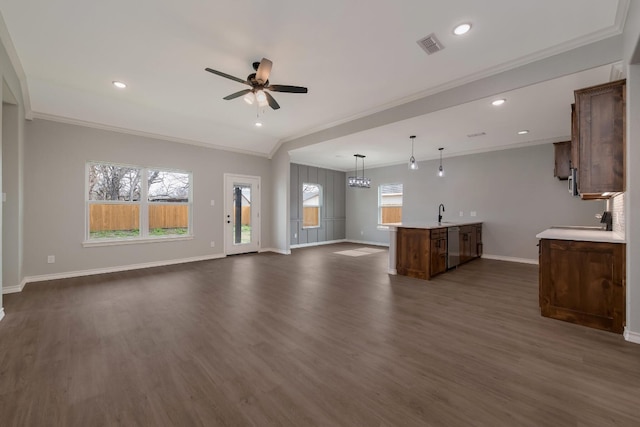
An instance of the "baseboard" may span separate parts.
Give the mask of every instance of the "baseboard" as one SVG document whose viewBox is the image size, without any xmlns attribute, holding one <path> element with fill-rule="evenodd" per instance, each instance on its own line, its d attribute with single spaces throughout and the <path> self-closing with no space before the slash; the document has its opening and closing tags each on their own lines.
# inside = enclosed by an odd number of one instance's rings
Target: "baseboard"
<svg viewBox="0 0 640 427">
<path fill-rule="evenodd" d="M 21 283 L 19 285 L 4 287 L 2 289 L 2 294 L 7 294 L 23 292 L 22 291 L 27 282 L 24 278 Z"/>
<path fill-rule="evenodd" d="M 640 344 L 640 333 L 630 331 L 625 326 L 624 334 L 624 336 L 623 334 L 625 340 L 636 344 Z"/>
<path fill-rule="evenodd" d="M 226 254 L 213 254 L 215 255 L 210 255 L 195 257 L 137 264 L 85 270 L 60 273 L 32 276 L 25 277 L 25 282 L 27 283 L 78 277 L 126 271 L 147 268 L 166 266 L 185 263 L 218 259 L 226 257 Z"/>
<path fill-rule="evenodd" d="M 352 240 L 348 239 L 350 240 L 346 240 L 346 242 L 351 243 L 358 244 L 371 245 L 376 246 L 389 247 L 389 243 L 376 242 L 372 241 L 368 241 Z"/>
<path fill-rule="evenodd" d="M 335 240 L 318 242 L 299 244 L 295 245 L 291 245 L 290 248 L 293 249 L 316 246 L 334 244 L 347 242 L 347 240 L 343 239 L 339 239 L 341 240 Z"/>
<path fill-rule="evenodd" d="M 5 315 L 4 308 L 2 307 L 0 307 L 0 320 L 2 320 L 3 319 Z"/>
<path fill-rule="evenodd" d="M 291 253 L 290 249 L 289 251 L 288 251 L 275 248 L 261 248 L 259 251 L 259 253 L 268 252 L 272 252 L 284 255 L 290 255 Z"/>
<path fill-rule="evenodd" d="M 481 258 L 496 260 L 511 262 L 538 265 L 539 263 L 537 259 L 530 259 L 513 257 L 494 255 L 487 254 L 483 254 Z"/>
</svg>

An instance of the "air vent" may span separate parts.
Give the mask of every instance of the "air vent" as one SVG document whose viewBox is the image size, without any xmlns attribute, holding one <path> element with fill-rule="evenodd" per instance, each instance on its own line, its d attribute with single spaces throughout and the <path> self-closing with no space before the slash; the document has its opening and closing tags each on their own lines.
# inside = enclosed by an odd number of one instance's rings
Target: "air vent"
<svg viewBox="0 0 640 427">
<path fill-rule="evenodd" d="M 437 38 L 434 33 L 433 33 L 417 41 L 418 45 L 428 54 L 430 55 L 439 51 L 445 47 L 441 43 Z"/>
<path fill-rule="evenodd" d="M 479 132 L 477 133 L 469 134 L 466 136 L 470 138 L 477 137 L 478 137 L 486 135 L 486 132 Z"/>
</svg>

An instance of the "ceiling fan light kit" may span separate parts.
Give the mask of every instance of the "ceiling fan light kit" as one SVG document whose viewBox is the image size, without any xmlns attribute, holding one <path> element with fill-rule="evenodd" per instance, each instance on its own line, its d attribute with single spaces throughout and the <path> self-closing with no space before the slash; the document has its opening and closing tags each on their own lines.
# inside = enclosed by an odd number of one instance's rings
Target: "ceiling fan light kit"
<svg viewBox="0 0 640 427">
<path fill-rule="evenodd" d="M 268 58 L 264 58 L 259 62 L 254 62 L 253 66 L 255 73 L 250 74 L 245 80 L 210 68 L 205 68 L 205 70 L 213 74 L 247 85 L 251 87 L 250 89 L 244 89 L 229 95 L 223 98 L 225 100 L 231 100 L 243 96 L 244 101 L 251 105 L 256 101 L 260 107 L 270 106 L 272 109 L 276 110 L 280 108 L 279 104 L 269 92 L 300 93 L 309 93 L 306 87 L 286 85 L 271 85 L 268 81 L 273 63 Z"/>
</svg>

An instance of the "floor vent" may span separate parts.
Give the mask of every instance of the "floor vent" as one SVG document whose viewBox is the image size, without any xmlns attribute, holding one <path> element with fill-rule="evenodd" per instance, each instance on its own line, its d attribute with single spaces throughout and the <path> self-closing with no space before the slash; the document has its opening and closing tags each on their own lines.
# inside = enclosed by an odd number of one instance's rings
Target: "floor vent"
<svg viewBox="0 0 640 427">
<path fill-rule="evenodd" d="M 428 54 L 431 55 L 445 48 L 433 33 L 417 41 L 418 45 Z"/>
</svg>

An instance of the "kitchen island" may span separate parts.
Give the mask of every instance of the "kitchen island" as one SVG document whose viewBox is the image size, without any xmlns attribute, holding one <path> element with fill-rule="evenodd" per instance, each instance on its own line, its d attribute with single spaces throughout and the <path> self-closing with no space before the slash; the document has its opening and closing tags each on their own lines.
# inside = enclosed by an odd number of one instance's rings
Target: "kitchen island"
<svg viewBox="0 0 640 427">
<path fill-rule="evenodd" d="M 468 222 L 440 222 L 398 223 L 389 225 L 390 236 L 389 259 L 389 274 L 398 274 L 428 280 L 432 277 L 482 255 L 482 223 L 478 221 L 470 221 Z"/>
<path fill-rule="evenodd" d="M 617 333 L 622 333 L 624 329 L 626 296 L 625 285 L 625 240 L 623 236 L 613 231 L 607 231 L 584 228 L 570 228 L 560 227 L 545 230 L 536 236 L 540 240 L 539 249 L 539 307 L 543 316 Z"/>
</svg>

